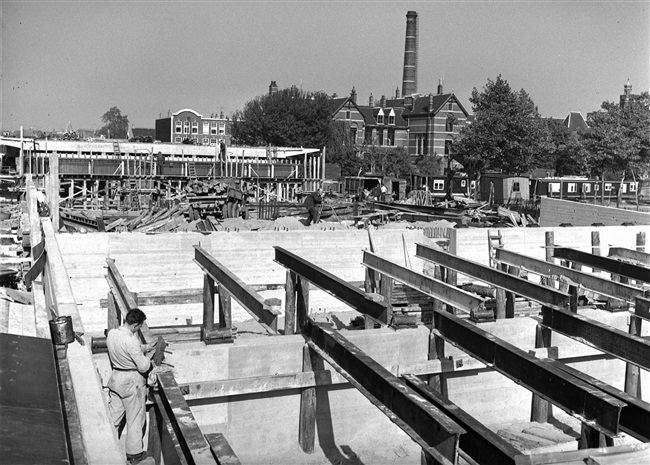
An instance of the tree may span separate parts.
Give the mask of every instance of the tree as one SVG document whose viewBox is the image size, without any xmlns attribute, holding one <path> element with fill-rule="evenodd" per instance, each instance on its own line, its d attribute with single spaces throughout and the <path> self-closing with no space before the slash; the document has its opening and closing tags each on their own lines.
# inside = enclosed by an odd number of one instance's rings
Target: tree
<svg viewBox="0 0 650 465">
<path fill-rule="evenodd" d="M 420 176 L 438 176 L 444 172 L 442 160 L 440 157 L 428 156 L 429 155 L 424 155 L 419 157 L 415 164 L 415 168 L 417 172 Z"/>
<path fill-rule="evenodd" d="M 99 135 L 103 135 L 109 138 L 119 139 L 123 139 L 127 138 L 129 124 L 128 115 L 122 115 L 120 110 L 116 107 L 112 107 L 102 116 L 102 120 L 105 124 L 98 132 Z"/>
<path fill-rule="evenodd" d="M 617 104 L 605 101 L 601 106 L 602 111 L 593 113 L 588 116 L 588 124 L 591 129 L 580 136 L 587 152 L 587 160 L 592 176 L 600 176 L 603 180 L 608 172 L 617 172 L 638 177 L 646 176 L 650 171 L 650 99 L 647 92 L 633 98 L 622 108 Z"/>
<path fill-rule="evenodd" d="M 329 125 L 326 155 L 326 163 L 337 163 L 341 168 L 341 172 L 342 176 L 356 176 L 361 168 L 363 170 L 363 162 L 362 158 L 358 156 L 358 150 L 352 137 L 348 123 L 344 121 L 336 121 L 332 120 Z"/>
<path fill-rule="evenodd" d="M 262 146 L 270 145 L 279 146 L 321 148 L 327 144 L 329 135 L 331 116 L 328 96 L 321 92 L 302 92 L 294 88 L 282 90 L 274 94 L 259 96 L 246 103 L 243 110 L 238 110 L 233 116 L 232 134 L 237 143 L 245 145 Z"/>
<path fill-rule="evenodd" d="M 579 136 L 580 132 L 572 132 L 566 127 L 564 123 L 554 119 L 548 119 L 547 124 L 549 136 L 548 152 L 538 160 L 536 168 L 554 169 L 557 176 L 583 175 L 588 174 L 587 158 L 584 147 Z"/>
<path fill-rule="evenodd" d="M 453 158 L 463 165 L 470 179 L 474 179 L 484 170 L 499 170 L 507 174 L 520 174 L 535 166 L 537 155 L 543 152 L 545 146 L 548 142 L 548 131 L 532 99 L 523 89 L 517 92 L 512 91 L 508 82 L 499 75 L 495 82 L 489 79 L 481 92 L 474 87 L 470 101 L 473 105 L 475 120 L 461 130 L 454 144 Z"/>
</svg>

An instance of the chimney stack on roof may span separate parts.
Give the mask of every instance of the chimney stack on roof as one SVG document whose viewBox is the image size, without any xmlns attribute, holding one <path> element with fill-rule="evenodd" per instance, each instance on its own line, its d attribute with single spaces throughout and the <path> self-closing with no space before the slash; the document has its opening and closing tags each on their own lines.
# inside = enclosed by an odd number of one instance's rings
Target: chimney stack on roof
<svg viewBox="0 0 650 465">
<path fill-rule="evenodd" d="M 381 108 L 385 108 L 386 104 L 386 99 L 385 95 L 382 95 L 380 99 L 380 106 Z"/>
<path fill-rule="evenodd" d="M 409 10 L 407 14 L 404 59 L 402 93 L 402 97 L 417 93 L 417 77 L 418 55 L 418 17 L 417 12 Z"/>
<path fill-rule="evenodd" d="M 439 79 L 439 85 L 438 83 L 437 93 L 438 95 L 442 95 L 443 93 L 443 84 L 442 79 Z"/>
<path fill-rule="evenodd" d="M 398 99 L 400 98 L 399 90 L 399 87 L 396 87 L 395 93 L 395 97 L 393 98 Z"/>
<path fill-rule="evenodd" d="M 369 107 L 374 107 L 374 98 L 372 94 L 372 92 L 369 97 Z"/>
<path fill-rule="evenodd" d="M 432 93 L 430 93 L 429 96 L 429 101 L 428 110 L 429 112 L 433 112 L 434 108 L 434 97 Z"/>
</svg>

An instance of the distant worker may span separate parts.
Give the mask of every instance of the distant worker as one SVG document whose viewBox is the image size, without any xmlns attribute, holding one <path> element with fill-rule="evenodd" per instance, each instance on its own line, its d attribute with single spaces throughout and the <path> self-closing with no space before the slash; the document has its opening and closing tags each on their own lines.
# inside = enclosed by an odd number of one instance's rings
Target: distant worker
<svg viewBox="0 0 650 465">
<path fill-rule="evenodd" d="M 164 173 L 164 155 L 159 151 L 156 158 L 156 161 L 158 173 L 157 174 L 162 177 Z"/>
<path fill-rule="evenodd" d="M 307 209 L 308 213 L 307 226 L 310 226 L 312 222 L 315 224 L 319 223 L 320 219 L 321 209 L 323 200 L 322 197 L 322 188 L 319 187 L 317 190 L 309 194 L 306 198 L 303 205 Z"/>
<path fill-rule="evenodd" d="M 145 354 L 153 349 L 155 344 L 140 344 L 137 334 L 146 319 L 146 315 L 139 308 L 128 311 L 123 325 L 109 331 L 106 341 L 110 360 L 113 371 L 108 383 L 109 393 L 109 411 L 116 429 L 120 432 L 120 427 L 125 417 L 126 421 L 126 453 L 127 463 L 134 465 L 139 463 L 146 458 L 147 454 L 144 448 L 143 440 L 145 419 L 146 377 L 153 365 L 151 361 Z"/>
</svg>

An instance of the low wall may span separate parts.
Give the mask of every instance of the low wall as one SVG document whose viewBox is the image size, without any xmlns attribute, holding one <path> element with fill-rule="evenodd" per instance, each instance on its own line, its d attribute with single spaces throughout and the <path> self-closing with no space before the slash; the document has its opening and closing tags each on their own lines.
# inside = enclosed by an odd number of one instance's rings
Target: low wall
<svg viewBox="0 0 650 465">
<path fill-rule="evenodd" d="M 539 224 L 544 227 L 549 227 L 558 226 L 563 223 L 568 223 L 574 226 L 587 226 L 598 223 L 608 226 L 619 226 L 625 223 L 634 223 L 638 225 L 650 225 L 650 213 L 639 212 L 630 210 L 576 202 L 545 197 L 541 197 L 540 216 Z"/>
<path fill-rule="evenodd" d="M 275 464 L 294 463 L 347 463 L 354 453 L 362 463 L 419 463 L 419 447 L 355 389 L 347 383 L 317 388 L 317 433 L 314 455 L 305 455 L 298 448 L 300 389 L 246 395 L 188 401 L 203 433 L 218 432 L 223 433 L 243 463 Z M 238 338 L 234 344 L 206 346 L 201 343 L 173 344 L 167 357 L 179 384 L 195 382 L 297 373 L 302 370 L 302 352 L 304 338 L 297 336 Z M 487 369 L 458 371 L 446 375 L 450 399 L 484 424 L 495 430 L 509 424 L 529 421 L 532 395 L 529 391 L 502 375 Z M 425 361 L 427 357 L 429 330 L 424 327 L 395 331 L 385 329 L 354 331 L 340 330 L 341 334 L 385 367 L 392 367 Z M 525 351 L 534 348 L 536 319 L 523 317 L 482 324 L 478 326 Z M 576 368 L 619 388 L 623 387 L 625 364 L 618 360 L 598 360 L 571 364 Z M 551 344 L 558 346 L 560 358 L 599 354 L 597 350 L 554 333 Z M 620 329 L 627 328 L 627 314 L 581 309 L 580 314 L 609 324 Z M 554 413 L 556 419 L 579 430 L 579 424 L 556 407 Z M 650 375 L 642 370 L 643 399 L 650 396 Z M 467 355 L 446 343 L 445 355 L 457 359 Z M 649 325 L 645 325 L 644 335 L 650 334 Z"/>
<path fill-rule="evenodd" d="M 199 288 L 203 287 L 202 270 L 193 262 L 195 245 L 199 244 L 247 284 L 284 284 L 287 270 L 274 261 L 274 246 L 279 246 L 295 253 L 347 281 L 364 281 L 361 250 L 369 248 L 368 231 L 355 229 L 330 231 L 311 229 L 290 231 L 257 231 L 198 233 L 168 233 L 153 235 L 130 233 L 59 234 L 57 238 L 85 328 L 90 332 L 102 332 L 106 327 L 106 309 L 101 309 L 99 302 L 109 291 L 105 277 L 106 257 L 113 258 L 131 292 Z M 538 228 L 505 228 L 500 230 L 507 249 L 541 259 L 545 258 L 545 232 L 553 231 L 556 245 L 591 251 L 591 233 L 598 230 L 601 246 L 601 255 L 607 255 L 610 246 L 635 248 L 638 233 L 650 234 L 650 226 L 608 227 Z M 379 254 L 399 263 L 404 263 L 404 242 L 414 270 L 423 270 L 423 261 L 415 257 L 416 243 L 430 243 L 421 230 L 405 229 L 381 229 L 374 231 L 374 241 Z M 487 233 L 496 233 L 495 229 L 462 228 L 455 230 L 456 254 L 485 265 L 489 262 Z M 182 324 L 187 320 L 200 321 L 202 312 L 200 303 L 144 309 L 152 326 Z M 349 308 L 324 292 L 315 289 L 309 294 L 312 311 L 342 311 Z M 241 321 L 251 318 L 238 305 L 233 304 L 233 321 Z M 260 292 L 264 298 L 280 298 L 284 303 L 284 289 Z M 460 275 L 459 282 L 468 281 Z"/>
</svg>

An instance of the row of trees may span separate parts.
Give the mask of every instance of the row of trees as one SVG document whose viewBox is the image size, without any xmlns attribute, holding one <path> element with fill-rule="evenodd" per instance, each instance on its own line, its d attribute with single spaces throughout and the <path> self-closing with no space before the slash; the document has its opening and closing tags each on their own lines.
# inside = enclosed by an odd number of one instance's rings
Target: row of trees
<svg viewBox="0 0 650 465">
<path fill-rule="evenodd" d="M 554 120 L 541 118 L 533 101 L 523 89 L 517 92 L 513 91 L 507 82 L 499 75 L 495 81 L 490 80 L 480 93 L 475 87 L 470 98 L 476 121 L 462 129 L 454 145 L 454 158 L 463 165 L 471 178 L 486 170 L 497 170 L 509 174 L 520 174 L 535 168 L 555 169 L 558 175 L 584 175 L 615 178 L 647 176 L 650 172 L 650 100 L 647 92 L 635 97 L 622 108 L 617 104 L 604 101 L 600 111 L 589 114 L 586 122 L 590 129 L 571 133 L 561 124 Z"/>
</svg>

